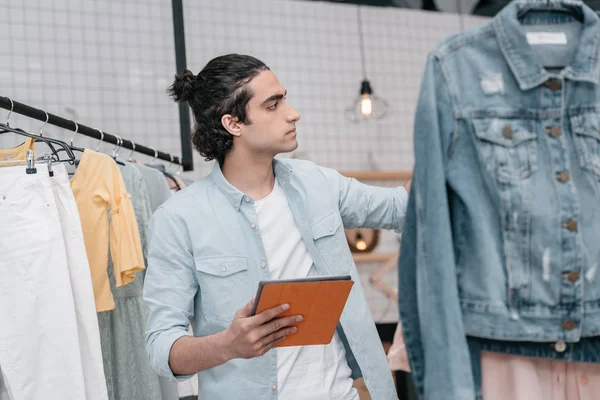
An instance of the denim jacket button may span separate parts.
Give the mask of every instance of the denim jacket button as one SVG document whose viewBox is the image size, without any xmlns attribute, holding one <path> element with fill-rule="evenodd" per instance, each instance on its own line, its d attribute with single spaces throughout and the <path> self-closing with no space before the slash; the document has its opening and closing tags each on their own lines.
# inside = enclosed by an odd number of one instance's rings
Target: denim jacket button
<svg viewBox="0 0 600 400">
<path fill-rule="evenodd" d="M 578 227 L 577 222 L 573 220 L 570 220 L 565 223 L 562 224 L 563 227 L 567 229 L 571 232 L 573 232 L 577 231 Z"/>
<path fill-rule="evenodd" d="M 544 83 L 544 85 L 553 91 L 556 91 L 561 89 L 562 85 L 561 81 L 556 79 L 551 79 Z"/>
<path fill-rule="evenodd" d="M 571 320 L 565 320 L 561 325 L 562 328 L 567 331 L 573 330 L 576 326 L 576 325 L 575 321 Z"/>
<path fill-rule="evenodd" d="M 572 271 L 567 274 L 567 278 L 569 281 L 574 283 L 575 282 L 578 280 L 579 280 L 580 275 L 579 274 L 577 271 Z"/>
<path fill-rule="evenodd" d="M 570 178 L 569 173 L 568 171 L 564 171 L 557 174 L 556 175 L 557 180 L 558 180 L 562 183 L 566 183 Z"/>
<path fill-rule="evenodd" d="M 514 132 L 512 128 L 509 124 L 505 124 L 502 130 L 502 134 L 505 138 L 510 139 L 514 138 L 513 137 Z"/>
<path fill-rule="evenodd" d="M 555 343 L 554 347 L 556 351 L 561 353 L 565 351 L 567 347 L 566 343 L 563 341 L 559 341 Z"/>
<path fill-rule="evenodd" d="M 558 126 L 554 126 L 550 128 L 549 128 L 548 132 L 551 137 L 556 138 L 560 136 L 561 134 L 561 128 Z"/>
</svg>

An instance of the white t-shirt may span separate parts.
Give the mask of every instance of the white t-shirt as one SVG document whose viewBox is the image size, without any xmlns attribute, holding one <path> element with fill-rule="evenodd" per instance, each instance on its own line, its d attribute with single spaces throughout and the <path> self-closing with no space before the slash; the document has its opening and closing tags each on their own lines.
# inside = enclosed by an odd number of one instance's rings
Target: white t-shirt
<svg viewBox="0 0 600 400">
<path fill-rule="evenodd" d="M 344 347 L 336 332 L 331 342 L 326 345 L 283 347 L 274 349 L 277 353 L 279 398 L 283 400 L 359 400 L 359 395 L 354 387 L 350 369 L 346 360 Z M 311 272 L 313 261 L 302 239 L 301 234 L 296 224 L 285 196 L 276 179 L 271 195 L 255 202 L 258 224 L 266 253 L 271 279 L 290 279 L 307 277 Z"/>
</svg>

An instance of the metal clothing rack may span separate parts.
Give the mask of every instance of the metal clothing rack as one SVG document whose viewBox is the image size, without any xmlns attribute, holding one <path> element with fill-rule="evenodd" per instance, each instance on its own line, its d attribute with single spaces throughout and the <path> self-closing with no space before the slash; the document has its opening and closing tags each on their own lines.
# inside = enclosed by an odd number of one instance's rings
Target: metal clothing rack
<svg viewBox="0 0 600 400">
<path fill-rule="evenodd" d="M 13 100 L 7 97 L 0 96 L 0 107 L 7 110 L 41 121 L 47 124 L 53 125 L 98 140 L 116 145 L 120 148 L 124 148 L 162 160 L 174 164 L 183 166 L 183 171 L 189 171 L 193 170 L 193 162 L 183 162 L 180 157 L 156 150 L 146 146 L 138 144 L 131 140 L 123 139 L 119 136 L 107 133 L 95 128 L 92 128 L 61 117 Z"/>
</svg>

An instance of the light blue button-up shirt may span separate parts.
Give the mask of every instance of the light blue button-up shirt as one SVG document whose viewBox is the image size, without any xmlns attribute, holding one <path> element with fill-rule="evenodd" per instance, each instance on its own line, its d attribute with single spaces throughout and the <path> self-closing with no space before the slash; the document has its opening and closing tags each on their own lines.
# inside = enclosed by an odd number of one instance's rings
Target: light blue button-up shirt
<svg viewBox="0 0 600 400">
<path fill-rule="evenodd" d="M 149 313 L 146 339 L 147 349 L 153 368 L 161 375 L 182 380 L 190 376 L 174 377 L 168 362 L 171 347 L 176 340 L 189 334 L 188 327 L 191 322 L 196 336 L 206 336 L 228 329 L 236 311 L 244 306 L 256 291 L 259 281 L 269 279 L 268 260 L 262 243 L 253 199 L 227 183 L 217 162 L 212 173 L 172 197 L 157 210 L 150 223 L 148 267 L 145 280 L 144 297 Z M 407 196 L 405 188 L 384 188 L 368 186 L 307 161 L 293 160 L 274 160 L 274 173 L 284 192 L 299 230 L 312 258 L 317 275 L 350 275 L 355 282 L 338 325 L 338 332 L 346 351 L 346 357 L 355 379 L 362 375 L 373 400 L 398 399 L 378 334 L 362 290 L 359 277 L 345 237 L 344 228 L 361 227 L 394 229 L 399 233 L 403 227 Z M 199 373 L 199 399 L 276 399 L 278 390 L 276 348 L 261 357 L 250 359 L 235 359 Z"/>
</svg>

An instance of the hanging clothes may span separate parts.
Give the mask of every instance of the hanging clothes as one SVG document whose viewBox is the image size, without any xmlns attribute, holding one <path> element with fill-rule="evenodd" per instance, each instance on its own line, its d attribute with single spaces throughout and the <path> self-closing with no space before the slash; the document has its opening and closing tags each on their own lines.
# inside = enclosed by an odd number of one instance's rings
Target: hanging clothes
<svg viewBox="0 0 600 400">
<path fill-rule="evenodd" d="M 482 368 L 482 382 L 483 400 L 490 400 L 598 400 L 600 391 L 600 364 L 594 363 L 583 363 L 528 357 L 524 357 L 488 352 L 482 352 L 481 358 Z"/>
<path fill-rule="evenodd" d="M 174 193 L 185 188 L 187 186 L 191 185 L 193 182 L 187 179 L 179 177 L 176 173 L 174 173 L 166 168 L 165 165 L 159 164 L 155 165 L 150 165 L 151 168 L 155 168 L 163 173 L 166 180 L 172 193 Z"/>
<path fill-rule="evenodd" d="M 89 262 L 86 253 L 82 228 L 77 206 L 70 184 L 67 170 L 64 164 L 53 165 L 54 177 L 50 179 L 60 219 L 63 237 L 66 248 L 67 262 L 74 301 L 77 323 L 79 342 L 86 393 L 86 400 L 104 400 L 108 399 L 100 341 L 99 328 L 95 310 L 95 302 Z"/>
<path fill-rule="evenodd" d="M 132 163 L 143 174 L 146 185 L 150 190 L 149 191 L 152 207 L 152 214 L 163 203 L 170 197 L 172 193 L 185 188 L 185 182 L 175 180 L 176 175 L 171 175 L 166 172 L 166 168 L 162 165 L 158 165 L 150 167 L 139 163 Z M 159 378 L 161 386 L 162 395 L 164 400 L 181 398 L 198 395 L 198 379 L 190 379 L 180 382 L 173 383 L 167 378 L 160 376 Z M 191 326 L 187 329 L 192 335 L 193 333 Z"/>
<path fill-rule="evenodd" d="M 127 164 L 136 168 L 141 174 L 149 197 L 150 215 L 163 203 L 171 196 L 171 192 L 163 174 L 156 169 L 137 163 Z M 159 380 L 162 397 L 162 400 L 178 400 L 181 395 L 179 388 L 181 383 L 172 382 L 166 377 L 159 376 Z M 146 261 L 147 252 L 145 248 L 146 242 L 143 238 L 144 257 Z M 136 201 L 137 195 L 133 195 L 134 208 L 136 208 Z M 138 226 L 140 223 L 140 219 L 138 216 Z M 143 236 L 145 238 L 145 227 Z M 136 216 L 138 215 L 136 209 Z M 140 233 L 142 228 L 140 226 Z M 196 394 L 197 396 L 197 387 Z"/>
<path fill-rule="evenodd" d="M 110 249 L 114 266 L 116 287 L 120 287 L 134 281 L 136 272 L 144 270 L 144 265 L 141 244 L 130 195 L 126 190 L 121 174 L 115 161 L 109 156 L 86 149 L 83 154 L 76 172 L 70 182 L 79 210 L 94 289 L 96 308 L 98 312 L 115 309 L 115 305 L 111 291 L 107 272 L 108 260 L 109 236 L 110 229 Z M 108 224 L 109 206 L 111 219 Z"/>
<path fill-rule="evenodd" d="M 110 400 L 176 400 L 162 397 L 158 376 L 151 368 L 145 349 L 145 328 L 147 316 L 142 297 L 144 271 L 138 272 L 136 280 L 125 286 L 117 287 L 116 282 L 114 263 L 109 260 L 108 269 L 109 280 L 115 304 L 115 309 L 98 313 L 98 319 L 100 331 L 106 378 Z M 134 213 L 141 243 L 142 256 L 145 258 L 147 254 L 147 244 L 146 235 L 148 222 L 151 215 L 150 198 L 141 172 L 130 163 L 120 168 L 125 188 L 131 195 Z"/>
<path fill-rule="evenodd" d="M 26 167 L 21 165 L 0 168 L 0 225 L 3 230 L 0 240 L 0 331 L 0 364 L 6 389 L 12 400 L 46 399 L 51 400 L 74 399 L 86 399 L 86 393 L 78 331 L 78 324 L 69 269 L 69 263 L 61 226 L 61 219 L 52 188 L 52 183 L 46 165 L 38 164 L 36 174 L 25 174 Z"/>
<path fill-rule="evenodd" d="M 600 362 L 600 279 L 596 276 L 600 260 L 600 145 L 598 108 L 600 104 L 600 60 L 595 54 L 600 45 L 600 18 L 581 1 L 511 2 L 489 24 L 444 40 L 428 57 L 415 119 L 415 166 L 400 254 L 399 271 L 399 307 L 412 373 L 421 398 L 471 400 L 481 395 L 481 351 L 576 362 Z M 545 9 L 546 5 L 566 12 L 556 13 Z M 543 40 L 549 31 L 552 40 Z"/>
<path fill-rule="evenodd" d="M 169 186 L 166 181 L 163 173 L 156 169 L 137 163 L 130 164 L 137 168 L 142 175 L 149 195 L 151 212 L 152 213 L 165 201 L 169 198 L 171 194 Z"/>
<path fill-rule="evenodd" d="M 13 165 L 20 164 L 26 159 L 26 154 L 27 150 L 34 151 L 34 138 L 27 137 L 24 143 L 16 147 L 8 149 L 0 149 L 0 161 L 2 161 L 2 167 L 7 166 Z M 9 161 L 15 161 L 14 164 Z"/>
</svg>

